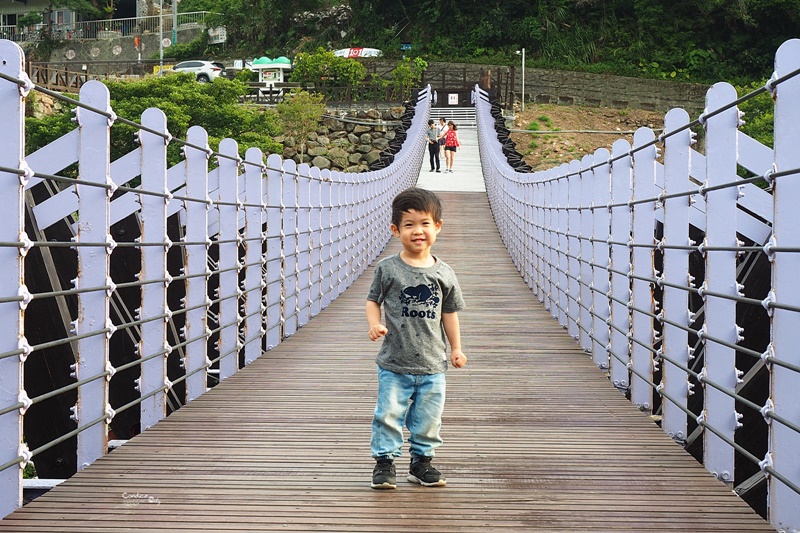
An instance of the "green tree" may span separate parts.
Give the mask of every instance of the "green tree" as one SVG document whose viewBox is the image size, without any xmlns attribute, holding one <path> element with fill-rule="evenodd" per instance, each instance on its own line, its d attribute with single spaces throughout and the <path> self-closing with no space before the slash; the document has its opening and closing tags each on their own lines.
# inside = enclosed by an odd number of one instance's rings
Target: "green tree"
<svg viewBox="0 0 800 533">
<path fill-rule="evenodd" d="M 199 125 L 205 128 L 209 135 L 209 143 L 214 150 L 223 138 L 229 137 L 237 140 L 242 156 L 249 147 L 258 147 L 267 154 L 282 152 L 282 145 L 272 138 L 282 132 L 283 127 L 275 110 L 245 107 L 239 104 L 239 97 L 246 92 L 246 86 L 240 81 L 218 78 L 212 83 L 203 84 L 197 83 L 191 74 L 177 74 L 160 77 L 153 77 L 138 81 L 107 81 L 112 107 L 117 115 L 137 123 L 146 108 L 157 107 L 163 110 L 167 117 L 167 127 L 173 137 L 185 139 L 189 126 Z M 70 120 L 72 114 L 68 111 L 39 119 L 26 118 L 26 143 L 30 151 L 36 150 L 73 129 L 75 125 Z M 111 159 L 114 160 L 137 148 L 136 137 L 138 130 L 132 126 L 117 122 L 111 129 Z M 181 160 L 181 146 L 177 143 L 170 143 L 168 150 L 168 162 L 172 166 Z"/>
<path fill-rule="evenodd" d="M 314 53 L 299 53 L 295 59 L 295 66 L 291 76 L 291 81 L 306 84 L 315 84 L 354 85 L 363 80 L 366 75 L 366 69 L 361 63 L 354 59 L 340 57 L 336 57 L 333 52 L 327 51 L 320 47 Z"/>
<path fill-rule="evenodd" d="M 427 62 L 421 58 L 417 57 L 413 59 L 409 58 L 405 58 L 399 62 L 391 74 L 392 82 L 396 97 L 405 99 L 412 88 L 419 86 L 423 75 L 427 67 Z"/>
<path fill-rule="evenodd" d="M 300 148 L 301 160 L 306 148 L 306 143 L 310 134 L 318 129 L 321 118 L 326 110 L 322 96 L 299 90 L 286 95 L 283 101 L 277 105 L 277 110 L 286 132 L 292 134 Z"/>
</svg>

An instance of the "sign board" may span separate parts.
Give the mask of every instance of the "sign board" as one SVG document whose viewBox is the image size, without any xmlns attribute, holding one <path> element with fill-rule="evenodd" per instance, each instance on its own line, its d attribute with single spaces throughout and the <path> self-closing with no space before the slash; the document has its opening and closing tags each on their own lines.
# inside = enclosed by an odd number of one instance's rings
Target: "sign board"
<svg viewBox="0 0 800 533">
<path fill-rule="evenodd" d="M 337 57 L 353 58 L 372 57 L 378 57 L 382 56 L 382 51 L 377 49 L 371 48 L 346 48 L 344 49 L 336 50 L 333 54 Z"/>
<path fill-rule="evenodd" d="M 223 25 L 222 27 L 209 28 L 207 34 L 208 32 L 208 44 L 221 44 L 227 42 L 227 36 L 226 29 Z"/>
<path fill-rule="evenodd" d="M 459 103 L 459 97 L 458 93 L 448 93 L 448 105 L 458 105 Z"/>
</svg>

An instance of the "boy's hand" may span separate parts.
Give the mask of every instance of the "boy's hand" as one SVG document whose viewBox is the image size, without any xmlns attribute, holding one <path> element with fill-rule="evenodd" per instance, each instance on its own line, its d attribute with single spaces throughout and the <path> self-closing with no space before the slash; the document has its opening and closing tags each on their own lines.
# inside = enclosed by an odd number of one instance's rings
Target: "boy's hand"
<svg viewBox="0 0 800 533">
<path fill-rule="evenodd" d="M 451 353 L 451 362 L 454 368 L 461 368 L 465 366 L 467 362 L 467 358 L 465 354 L 460 350 L 453 350 Z"/>
<path fill-rule="evenodd" d="M 384 325 L 379 323 L 371 327 L 369 331 L 369 338 L 373 341 L 375 341 L 382 337 L 388 333 L 388 329 Z"/>
</svg>

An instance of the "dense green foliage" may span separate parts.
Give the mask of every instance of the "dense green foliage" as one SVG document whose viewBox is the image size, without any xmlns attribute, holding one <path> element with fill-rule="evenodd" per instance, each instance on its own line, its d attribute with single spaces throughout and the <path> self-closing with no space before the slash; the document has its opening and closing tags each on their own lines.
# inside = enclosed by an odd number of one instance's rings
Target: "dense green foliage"
<svg viewBox="0 0 800 533">
<path fill-rule="evenodd" d="M 800 18 L 800 0 L 532 0 L 511 0 L 491 2 L 440 0 L 350 0 L 347 20 L 333 16 L 332 2 L 317 0 L 217 0 L 214 8 L 219 14 L 218 21 L 228 27 L 229 46 L 247 55 L 290 55 L 322 46 L 329 50 L 341 47 L 362 46 L 381 48 L 388 57 L 402 57 L 401 43 L 411 43 L 410 54 L 432 60 L 465 61 L 514 64 L 519 60 L 513 53 L 524 46 L 530 66 L 559 67 L 638 76 L 710 82 L 721 80 L 744 82 L 769 75 L 775 50 L 786 39 L 796 37 Z M 208 5 L 209 0 L 186 0 Z"/>
<path fill-rule="evenodd" d="M 291 76 L 291 81 L 306 84 L 322 84 L 329 83 L 337 85 L 355 85 L 364 79 L 366 75 L 366 69 L 364 65 L 353 59 L 336 57 L 332 51 L 327 51 L 320 47 L 314 53 L 299 53 L 295 58 L 295 64 Z"/>
<path fill-rule="evenodd" d="M 763 92 L 739 104 L 738 109 L 744 113 L 743 117 L 744 123 L 740 129 L 742 131 L 762 144 L 772 147 L 774 136 L 774 104 L 772 100 L 772 95 L 768 92 Z M 751 93 L 765 86 L 767 80 L 762 80 L 743 87 L 737 87 L 737 91 L 740 97 Z"/>
<path fill-rule="evenodd" d="M 242 156 L 249 147 L 258 147 L 266 153 L 280 153 L 283 146 L 273 140 L 273 136 L 280 134 L 284 128 L 276 111 L 249 108 L 238 104 L 239 96 L 246 92 L 245 85 L 241 81 L 218 78 L 212 83 L 201 84 L 196 82 L 192 74 L 174 74 L 162 77 L 153 77 L 138 81 L 106 81 L 111 97 L 111 104 L 117 115 L 135 122 L 141 122 L 141 115 L 147 108 L 158 107 L 166 113 L 168 130 L 174 138 L 185 139 L 189 127 L 196 124 L 204 127 L 208 133 L 210 146 L 216 150 L 221 139 L 228 137 L 236 139 Z M 75 125 L 71 121 L 73 113 L 66 112 L 39 118 L 26 118 L 26 143 L 28 151 L 32 152 L 73 129 Z M 116 159 L 136 148 L 136 130 L 131 126 L 117 122 L 111 130 L 111 159 Z M 170 165 L 176 164 L 181 158 L 179 143 L 171 143 L 168 149 L 168 160 Z"/>
</svg>

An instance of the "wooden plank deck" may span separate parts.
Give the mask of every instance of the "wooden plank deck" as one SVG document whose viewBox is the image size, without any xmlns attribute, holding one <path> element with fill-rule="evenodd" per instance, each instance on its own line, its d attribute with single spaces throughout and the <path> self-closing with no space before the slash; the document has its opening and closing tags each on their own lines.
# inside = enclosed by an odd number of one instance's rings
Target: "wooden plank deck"
<svg viewBox="0 0 800 533">
<path fill-rule="evenodd" d="M 469 309 L 460 314 L 467 368 L 448 371 L 448 398 L 443 423 L 444 443 L 434 460 L 449 480 L 445 488 L 425 488 L 406 482 L 400 474 L 396 491 L 376 491 L 369 488 L 372 465 L 369 447 L 371 417 L 376 390 L 374 358 L 378 345 L 367 340 L 364 306 L 371 270 L 305 328 L 232 378 L 1 522 L 0 531 L 187 531 L 439 531 L 456 532 L 529 531 L 775 531 L 626 400 L 535 299 L 518 275 L 498 237 L 484 193 L 441 193 L 445 203 L 445 225 L 433 250 L 457 271 Z M 398 475 L 408 467 L 406 455 L 398 461 Z M 396 239 L 384 253 L 399 251 Z"/>
</svg>

